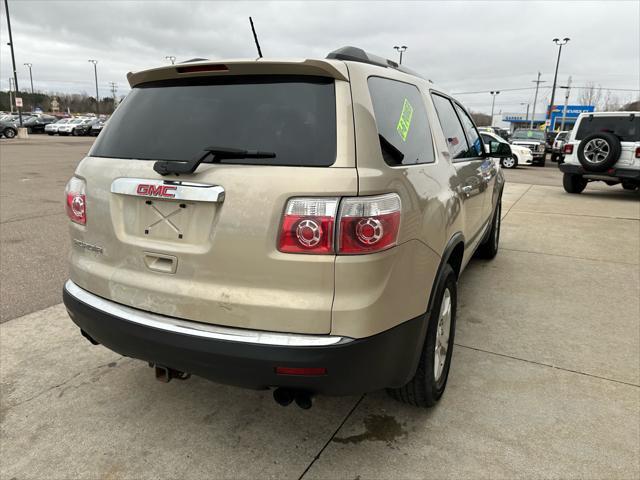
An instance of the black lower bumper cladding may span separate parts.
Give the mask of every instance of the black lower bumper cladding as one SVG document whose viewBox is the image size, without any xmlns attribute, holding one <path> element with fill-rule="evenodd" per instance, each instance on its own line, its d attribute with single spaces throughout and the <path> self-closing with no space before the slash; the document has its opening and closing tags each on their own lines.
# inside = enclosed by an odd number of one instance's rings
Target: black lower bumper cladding
<svg viewBox="0 0 640 480">
<path fill-rule="evenodd" d="M 582 166 L 563 163 L 559 165 L 559 169 L 564 173 L 579 175 L 594 175 L 599 177 L 608 176 L 614 179 L 624 179 L 640 181 L 640 170 L 616 168 L 615 167 L 603 172 L 592 172 L 584 169 Z"/>
<path fill-rule="evenodd" d="M 373 336 L 327 346 L 279 346 L 238 342 L 206 338 L 163 330 L 132 322 L 97 309 L 79 300 L 64 288 L 63 299 L 71 318 L 87 337 L 120 354 L 196 375 L 221 383 L 256 389 L 272 387 L 284 387 L 331 395 L 345 395 L 358 394 L 388 387 L 403 386 L 414 374 L 422 348 L 426 327 L 426 314 L 405 322 L 389 330 Z M 325 368 L 326 374 L 318 376 L 290 375 L 276 374 L 276 367 L 297 368 Z"/>
</svg>

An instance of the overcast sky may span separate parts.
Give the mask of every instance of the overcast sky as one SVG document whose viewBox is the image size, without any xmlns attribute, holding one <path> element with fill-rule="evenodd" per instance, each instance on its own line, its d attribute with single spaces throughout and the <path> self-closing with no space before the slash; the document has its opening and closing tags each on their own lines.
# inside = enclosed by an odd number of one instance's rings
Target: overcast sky
<svg viewBox="0 0 640 480">
<path fill-rule="evenodd" d="M 338 46 L 351 45 L 397 60 L 393 45 L 408 45 L 403 62 L 453 93 L 533 87 L 538 70 L 543 74 L 542 104 L 549 97 L 557 53 L 553 37 L 570 37 L 572 41 L 563 49 L 558 84 L 564 84 L 570 74 L 576 87 L 594 82 L 606 88 L 640 89 L 640 1 L 556 2 L 495 1 L 441 2 L 233 2 L 211 1 L 123 1 L 9 0 L 20 89 L 28 88 L 29 77 L 25 62 L 32 62 L 35 90 L 94 93 L 93 70 L 87 59 L 97 59 L 100 96 L 107 94 L 109 82 L 117 82 L 119 95 L 128 92 L 125 73 L 167 63 L 165 55 L 174 55 L 181 61 L 196 57 L 219 59 L 257 56 L 247 18 L 253 15 L 264 56 L 272 57 L 323 57 Z M 534 91 L 504 91 L 496 98 L 496 111 L 525 111 L 521 103 L 532 103 Z M 2 7 L 0 41 L 1 88 L 6 91 L 12 70 L 5 13 Z M 458 97 L 472 110 L 489 112 L 492 106 L 489 92 Z M 637 99 L 639 92 L 615 91 L 621 100 Z M 577 98 L 578 90 L 573 90 L 572 101 Z"/>
</svg>

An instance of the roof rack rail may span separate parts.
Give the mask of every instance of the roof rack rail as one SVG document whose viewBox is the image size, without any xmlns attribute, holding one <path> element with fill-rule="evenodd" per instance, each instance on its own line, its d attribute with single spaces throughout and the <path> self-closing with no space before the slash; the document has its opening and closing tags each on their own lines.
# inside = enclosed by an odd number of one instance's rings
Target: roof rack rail
<svg viewBox="0 0 640 480">
<path fill-rule="evenodd" d="M 421 78 L 425 78 L 422 75 L 391 60 L 369 53 L 358 47 L 349 46 L 345 46 L 331 52 L 325 57 L 328 59 L 359 62 L 375 65 L 388 68 L 392 68 L 401 72 Z"/>
</svg>

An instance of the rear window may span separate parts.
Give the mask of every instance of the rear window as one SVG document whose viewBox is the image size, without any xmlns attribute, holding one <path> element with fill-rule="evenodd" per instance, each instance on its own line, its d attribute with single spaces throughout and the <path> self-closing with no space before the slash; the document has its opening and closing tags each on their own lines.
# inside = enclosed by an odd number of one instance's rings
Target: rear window
<svg viewBox="0 0 640 480">
<path fill-rule="evenodd" d="M 606 132 L 612 133 L 619 137 L 621 141 L 634 142 L 640 141 L 640 117 L 627 115 L 625 116 L 587 116 L 582 119 L 576 133 L 576 140 L 580 140 L 593 133 Z"/>
<path fill-rule="evenodd" d="M 420 91 L 413 85 L 393 80 L 377 77 L 369 77 L 368 83 L 384 160 L 388 165 L 406 165 L 428 163 L 434 162 L 434 154 L 430 129 L 424 104 Z"/>
<path fill-rule="evenodd" d="M 202 155 L 204 147 L 218 147 L 275 152 L 275 158 L 221 160 L 221 163 L 230 163 L 305 166 L 331 166 L 336 160 L 336 124 L 334 79 L 306 76 L 252 76 L 247 77 L 205 77 L 148 83 L 135 87 L 111 117 L 107 128 L 102 132 L 91 151 L 91 156 L 127 159 L 179 161 L 187 161 Z"/>
</svg>

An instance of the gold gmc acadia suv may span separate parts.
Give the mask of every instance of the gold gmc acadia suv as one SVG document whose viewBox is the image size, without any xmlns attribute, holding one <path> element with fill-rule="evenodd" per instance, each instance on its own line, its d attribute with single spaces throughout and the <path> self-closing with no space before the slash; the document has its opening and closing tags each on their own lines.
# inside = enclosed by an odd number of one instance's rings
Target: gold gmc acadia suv
<svg viewBox="0 0 640 480">
<path fill-rule="evenodd" d="M 473 255 L 494 258 L 498 249 L 503 178 L 497 159 L 512 156 L 508 143 L 484 144 L 472 119 L 463 106 L 429 81 L 402 66 L 354 47 L 344 47 L 321 59 L 194 61 L 128 74 L 132 90 L 108 122 L 65 189 L 71 239 L 70 276 L 64 287 L 64 301 L 70 316 L 88 340 L 126 356 L 148 361 L 161 381 L 197 375 L 222 383 L 257 389 L 273 388 L 277 403 L 310 407 L 313 394 L 348 395 L 386 388 L 394 398 L 422 407 L 434 406 L 444 391 L 450 367 L 456 320 L 458 278 Z"/>
</svg>

